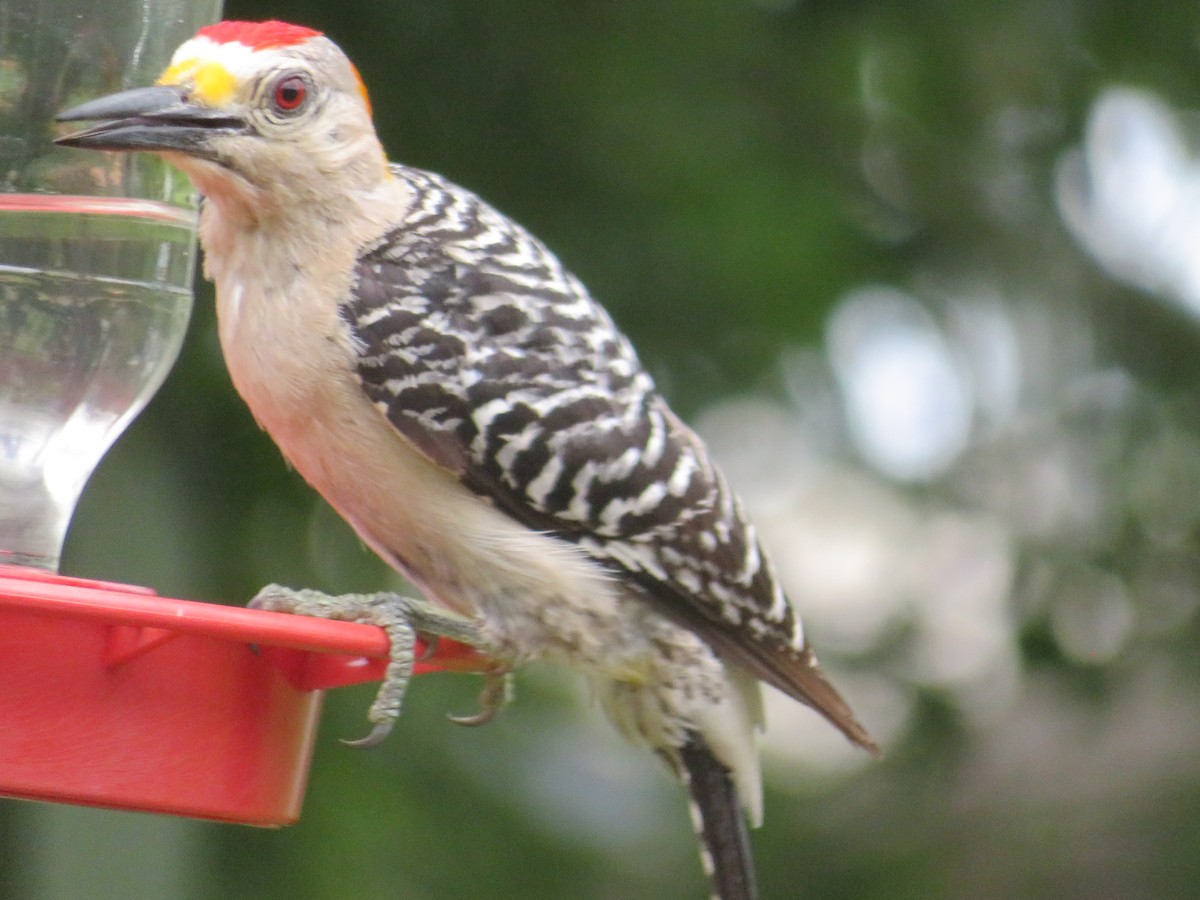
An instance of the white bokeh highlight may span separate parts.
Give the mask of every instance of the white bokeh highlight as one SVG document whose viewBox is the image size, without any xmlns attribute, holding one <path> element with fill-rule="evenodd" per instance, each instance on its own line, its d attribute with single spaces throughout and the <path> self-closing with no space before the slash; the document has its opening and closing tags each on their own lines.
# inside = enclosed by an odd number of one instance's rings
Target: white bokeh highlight
<svg viewBox="0 0 1200 900">
<path fill-rule="evenodd" d="M 1062 218 L 1078 242 L 1112 275 L 1139 288 L 1170 298 L 1194 315 L 1200 315 L 1200 172 L 1200 160 L 1190 150 L 1180 117 L 1152 93 L 1125 88 L 1111 88 L 1101 94 L 1092 107 L 1082 147 L 1063 156 L 1057 174 L 1058 205 Z"/>
<path fill-rule="evenodd" d="M 826 324 L 826 345 L 835 376 L 842 392 L 848 425 L 857 450 L 871 466 L 898 480 L 926 480 L 942 473 L 967 446 L 971 427 L 971 400 L 964 376 L 935 320 L 918 301 L 900 290 L 886 286 L 870 286 L 856 290 L 842 299 Z"/>
</svg>

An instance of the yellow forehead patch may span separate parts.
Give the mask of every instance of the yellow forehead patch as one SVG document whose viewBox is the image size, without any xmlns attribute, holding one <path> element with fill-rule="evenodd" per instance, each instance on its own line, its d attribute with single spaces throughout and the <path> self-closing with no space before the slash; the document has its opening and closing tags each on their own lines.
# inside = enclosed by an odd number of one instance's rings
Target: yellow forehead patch
<svg viewBox="0 0 1200 900">
<path fill-rule="evenodd" d="M 237 85 L 236 77 L 224 66 L 218 62 L 189 58 L 174 63 L 166 69 L 156 82 L 161 85 L 176 85 L 191 81 L 193 96 L 208 106 L 219 106 L 232 96 Z"/>
</svg>

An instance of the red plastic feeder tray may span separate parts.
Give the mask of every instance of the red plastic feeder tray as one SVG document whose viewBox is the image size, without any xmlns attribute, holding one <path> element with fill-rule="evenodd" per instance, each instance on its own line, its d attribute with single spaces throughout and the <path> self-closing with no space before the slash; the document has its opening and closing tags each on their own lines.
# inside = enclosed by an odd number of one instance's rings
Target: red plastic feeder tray
<svg viewBox="0 0 1200 900">
<path fill-rule="evenodd" d="M 389 640 L 378 627 L 160 597 L 144 588 L 65 577 L 31 569 L 0 565 L 0 796 L 162 813 L 264 826 L 292 824 L 300 815 L 323 689 L 382 678 Z M 417 664 L 417 670 L 480 671 L 486 663 L 472 648 L 442 639 L 433 659 Z"/>
</svg>

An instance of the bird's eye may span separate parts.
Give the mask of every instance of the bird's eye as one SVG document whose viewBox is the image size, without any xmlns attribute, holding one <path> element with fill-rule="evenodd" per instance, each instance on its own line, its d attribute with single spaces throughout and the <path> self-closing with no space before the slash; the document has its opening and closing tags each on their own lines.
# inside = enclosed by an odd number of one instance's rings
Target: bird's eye
<svg viewBox="0 0 1200 900">
<path fill-rule="evenodd" d="M 308 96 L 309 86 L 305 78 L 300 75 L 293 74 L 281 78 L 274 86 L 272 98 L 272 103 L 277 112 L 288 113 L 293 113 L 299 110 L 304 104 Z"/>
</svg>

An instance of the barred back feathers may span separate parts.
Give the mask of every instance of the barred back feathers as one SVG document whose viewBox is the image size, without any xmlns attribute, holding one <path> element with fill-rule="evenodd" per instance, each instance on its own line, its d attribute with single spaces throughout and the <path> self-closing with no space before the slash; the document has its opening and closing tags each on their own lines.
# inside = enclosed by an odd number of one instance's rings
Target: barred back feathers
<svg viewBox="0 0 1200 900">
<path fill-rule="evenodd" d="M 541 242 L 477 197 L 434 174 L 395 165 L 392 172 L 412 189 L 414 198 L 404 219 L 358 257 L 355 287 L 341 309 L 359 346 L 358 372 L 366 392 L 399 431 L 479 493 L 528 526 L 576 542 L 590 554 L 632 577 L 661 612 L 701 633 L 718 651 L 827 715 L 857 744 L 873 747 L 865 732 L 818 672 L 795 615 L 739 503 L 697 437 L 666 407 L 627 339 L 585 289 Z"/>
</svg>

